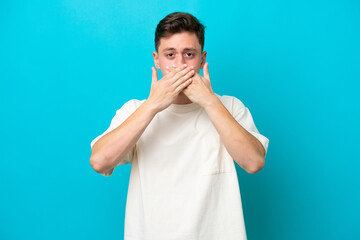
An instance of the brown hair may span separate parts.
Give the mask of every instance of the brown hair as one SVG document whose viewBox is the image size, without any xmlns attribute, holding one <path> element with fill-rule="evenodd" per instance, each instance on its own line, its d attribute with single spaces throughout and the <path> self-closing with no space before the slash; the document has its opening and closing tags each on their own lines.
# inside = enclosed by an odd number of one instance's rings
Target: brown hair
<svg viewBox="0 0 360 240">
<path fill-rule="evenodd" d="M 168 37 L 173 34 L 177 33 L 186 32 L 190 32 L 195 33 L 201 46 L 201 49 L 203 52 L 205 36 L 205 26 L 199 22 L 199 20 L 192 15 L 188 13 L 182 12 L 174 12 L 169 14 L 158 23 L 155 33 L 155 48 L 157 52 L 160 44 L 160 39 Z"/>
</svg>

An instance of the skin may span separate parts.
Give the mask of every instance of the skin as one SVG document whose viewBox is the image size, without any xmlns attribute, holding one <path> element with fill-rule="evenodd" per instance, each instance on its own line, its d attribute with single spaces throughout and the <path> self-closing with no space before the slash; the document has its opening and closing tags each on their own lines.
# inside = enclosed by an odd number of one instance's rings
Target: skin
<svg viewBox="0 0 360 240">
<path fill-rule="evenodd" d="M 172 70 L 176 70 L 176 67 L 186 64 L 189 68 L 194 70 L 194 73 L 199 74 L 200 69 L 203 69 L 205 62 L 207 53 L 206 51 L 202 52 L 202 48 L 199 42 L 195 33 L 185 32 L 174 34 L 166 38 L 161 38 L 159 46 L 158 51 L 153 53 L 154 62 L 157 69 L 161 70 L 162 75 L 165 76 Z M 172 103 L 177 104 L 187 104 L 192 102 L 185 93 L 181 91 L 176 98 Z M 153 68 L 153 75 L 156 71 L 156 79 L 157 75 L 156 69 Z"/>
<path fill-rule="evenodd" d="M 211 86 L 208 65 L 205 61 L 207 52 L 205 51 L 201 53 L 201 47 L 195 33 L 184 32 L 171 35 L 169 38 L 161 38 L 158 52 L 153 52 L 155 67 L 152 67 L 152 82 L 149 97 L 136 109 L 134 113 L 119 126 L 99 139 L 93 146 L 90 159 L 90 163 L 94 170 L 100 173 L 112 173 L 114 169 L 118 164 L 134 146 L 144 131 L 156 114 L 167 108 L 171 104 L 188 104 L 193 102 L 202 107 L 217 130 L 224 145 L 236 163 L 249 173 L 255 173 L 261 170 L 265 163 L 265 151 L 261 143 L 235 120 L 226 108 L 214 93 Z M 160 69 L 163 76 L 159 81 L 156 68 Z M 203 68 L 204 76 L 199 75 L 199 70 Z"/>
</svg>

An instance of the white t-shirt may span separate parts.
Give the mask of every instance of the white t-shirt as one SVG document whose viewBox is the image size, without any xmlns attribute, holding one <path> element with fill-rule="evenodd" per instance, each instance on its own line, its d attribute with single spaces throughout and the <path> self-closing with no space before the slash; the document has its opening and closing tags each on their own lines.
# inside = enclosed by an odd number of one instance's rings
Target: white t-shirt
<svg viewBox="0 0 360 240">
<path fill-rule="evenodd" d="M 203 108 L 194 103 L 181 105 L 173 103 L 167 108 L 156 114 L 134 147 L 118 165 L 131 163 L 131 169 L 126 206 L 124 240 L 242 240 L 246 239 L 246 234 L 239 186 L 234 161 L 221 141 L 217 131 Z M 249 110 L 239 99 L 231 96 L 220 96 L 216 94 L 224 105 L 232 115 L 241 125 L 261 142 L 267 152 L 269 140 L 257 130 Z M 91 142 L 91 147 L 100 137 L 117 127 L 131 115 L 145 100 L 133 100 L 127 102 L 117 111 L 109 127 L 106 131 Z M 114 169 L 102 175 L 110 176 Z"/>
</svg>

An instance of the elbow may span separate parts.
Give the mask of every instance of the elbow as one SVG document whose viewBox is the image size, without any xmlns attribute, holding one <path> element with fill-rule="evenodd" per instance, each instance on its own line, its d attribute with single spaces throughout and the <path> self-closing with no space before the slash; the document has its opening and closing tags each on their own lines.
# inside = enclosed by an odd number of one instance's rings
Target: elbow
<svg viewBox="0 0 360 240">
<path fill-rule="evenodd" d="M 245 170 L 250 174 L 254 174 L 258 172 L 262 169 L 263 169 L 263 168 L 265 164 L 265 159 L 262 157 L 260 157 L 257 161 L 253 161 L 256 163 L 254 163 L 249 167 Z"/>
<path fill-rule="evenodd" d="M 91 156 L 90 159 L 90 164 L 93 169 L 98 173 L 103 173 L 105 169 L 103 164 L 105 160 L 96 156 Z"/>
</svg>

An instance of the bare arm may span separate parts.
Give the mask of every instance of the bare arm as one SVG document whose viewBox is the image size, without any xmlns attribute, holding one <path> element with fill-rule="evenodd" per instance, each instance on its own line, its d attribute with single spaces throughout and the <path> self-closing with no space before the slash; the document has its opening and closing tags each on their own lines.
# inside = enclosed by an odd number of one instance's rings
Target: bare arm
<svg viewBox="0 0 360 240">
<path fill-rule="evenodd" d="M 211 101 L 210 99 L 207 104 L 204 108 L 208 115 L 218 132 L 226 148 L 236 163 L 249 173 L 255 173 L 261 170 L 265 163 L 265 150 L 260 141 L 250 133 L 237 122 L 218 98 L 214 94 Z"/>
<path fill-rule="evenodd" d="M 198 74 L 193 77 L 193 83 L 183 91 L 191 101 L 196 103 L 203 107 L 219 134 L 225 146 L 229 153 L 235 161 L 237 163 L 245 170 L 249 173 L 255 173 L 261 170 L 265 163 L 265 150 L 260 141 L 240 125 L 233 117 L 222 103 L 213 92 L 211 85 L 208 67 L 208 63 L 205 63 L 203 69 L 204 77 Z"/>
<path fill-rule="evenodd" d="M 95 171 L 99 173 L 104 173 L 108 172 L 118 164 L 134 146 L 144 131 L 156 114 L 169 106 L 176 98 L 181 91 L 191 83 L 191 78 L 195 72 L 191 72 L 191 68 L 184 68 L 187 66 L 181 66 L 176 69 L 165 76 L 161 80 L 157 81 L 157 72 L 155 68 L 152 69 L 152 83 L 149 98 L 131 115 L 119 126 L 102 137 L 93 145 L 90 160 L 90 164 Z"/>
<path fill-rule="evenodd" d="M 136 143 L 148 125 L 156 114 L 156 110 L 149 104 L 150 103 L 146 101 L 117 128 L 100 138 L 93 146 L 90 161 L 91 165 L 95 171 L 100 173 L 107 172 L 116 166 L 126 155 Z"/>
</svg>

